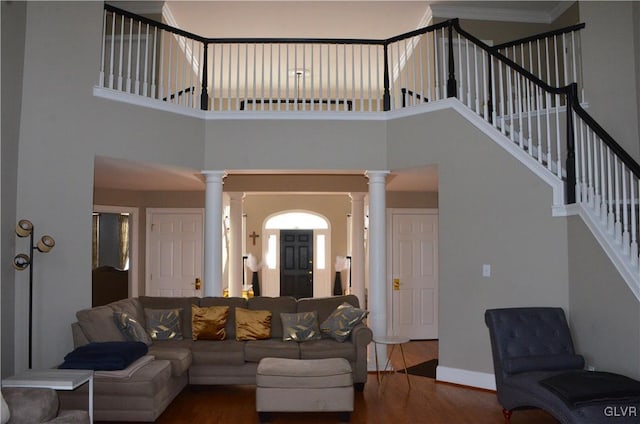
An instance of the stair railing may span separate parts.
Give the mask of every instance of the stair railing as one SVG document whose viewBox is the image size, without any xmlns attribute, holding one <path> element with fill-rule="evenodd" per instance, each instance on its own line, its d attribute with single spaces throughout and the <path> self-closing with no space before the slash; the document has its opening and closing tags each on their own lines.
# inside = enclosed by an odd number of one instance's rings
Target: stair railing
<svg viewBox="0 0 640 424">
<path fill-rule="evenodd" d="M 585 28 L 585 23 L 574 25 L 492 46 L 498 51 L 510 59 L 537 76 L 548 84 L 558 87 L 565 86 L 573 82 L 577 83 L 580 90 L 580 99 L 584 100 L 582 77 L 581 46 L 581 30 Z"/>
</svg>

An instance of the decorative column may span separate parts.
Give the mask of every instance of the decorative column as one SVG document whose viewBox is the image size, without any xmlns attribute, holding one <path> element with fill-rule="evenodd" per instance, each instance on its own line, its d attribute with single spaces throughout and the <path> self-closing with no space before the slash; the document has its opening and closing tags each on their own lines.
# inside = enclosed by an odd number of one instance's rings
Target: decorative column
<svg viewBox="0 0 640 424">
<path fill-rule="evenodd" d="M 228 192 L 230 199 L 230 206 L 229 219 L 230 225 L 229 268 L 229 297 L 242 297 L 242 291 L 243 256 L 242 247 L 242 214 L 244 193 L 240 192 Z"/>
<path fill-rule="evenodd" d="M 361 308 L 365 308 L 365 271 L 364 228 L 364 193 L 350 193 L 351 203 L 351 273 L 351 292 L 358 297 Z"/>
<path fill-rule="evenodd" d="M 222 278 L 223 274 L 222 253 L 222 225 L 223 219 L 222 215 L 223 207 L 222 197 L 223 189 L 223 180 L 226 174 L 226 171 L 203 171 L 202 173 L 205 177 L 205 212 L 204 255 L 204 279 L 203 296 L 222 296 Z"/>
<path fill-rule="evenodd" d="M 387 277 L 386 236 L 386 178 L 390 171 L 366 171 L 365 175 L 369 180 L 369 231 L 368 235 L 369 259 L 369 291 L 368 296 L 369 322 L 372 329 L 374 338 L 387 336 L 387 286 L 386 281 Z M 385 363 L 387 356 L 386 345 L 379 345 L 377 350 L 379 362 Z"/>
</svg>

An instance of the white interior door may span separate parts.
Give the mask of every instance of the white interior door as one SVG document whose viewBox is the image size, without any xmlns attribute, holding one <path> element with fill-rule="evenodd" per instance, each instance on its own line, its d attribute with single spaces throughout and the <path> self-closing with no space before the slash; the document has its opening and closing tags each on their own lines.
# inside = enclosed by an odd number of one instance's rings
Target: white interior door
<svg viewBox="0 0 640 424">
<path fill-rule="evenodd" d="M 203 209 L 147 209 L 147 264 L 146 293 L 150 296 L 202 296 L 201 285 L 196 288 L 196 279 L 202 280 L 203 240 Z"/>
<path fill-rule="evenodd" d="M 437 211 L 431 210 L 401 210 L 397 209 L 391 211 L 392 265 L 392 299 L 393 333 L 415 339 L 438 339 L 438 218 Z"/>
</svg>

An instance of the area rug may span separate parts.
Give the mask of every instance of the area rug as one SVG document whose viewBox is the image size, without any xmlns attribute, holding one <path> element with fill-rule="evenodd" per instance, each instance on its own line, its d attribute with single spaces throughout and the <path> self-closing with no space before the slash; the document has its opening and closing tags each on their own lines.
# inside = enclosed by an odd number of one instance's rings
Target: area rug
<svg viewBox="0 0 640 424">
<path fill-rule="evenodd" d="M 411 375 L 421 376 L 435 379 L 436 375 L 436 368 L 438 364 L 438 359 L 433 359 L 407 368 L 407 372 Z M 398 372 L 402 373 L 404 371 L 400 369 Z"/>
</svg>

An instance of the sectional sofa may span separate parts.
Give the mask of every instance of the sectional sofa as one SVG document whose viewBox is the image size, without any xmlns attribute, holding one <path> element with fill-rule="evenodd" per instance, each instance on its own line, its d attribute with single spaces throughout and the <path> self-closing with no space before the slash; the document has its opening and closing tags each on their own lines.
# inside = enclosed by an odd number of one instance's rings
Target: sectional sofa
<svg viewBox="0 0 640 424">
<path fill-rule="evenodd" d="M 180 310 L 179 325 L 182 336 L 167 340 L 151 340 L 145 362 L 132 372 L 98 372 L 94 379 L 94 418 L 100 421 L 154 421 L 187 384 L 199 385 L 256 384 L 256 373 L 259 360 L 268 357 L 297 359 L 346 358 L 351 365 L 355 390 L 362 390 L 367 379 L 367 345 L 372 341 L 372 331 L 363 323 L 357 324 L 343 342 L 327 337 L 301 342 L 283 339 L 283 326 L 280 314 L 317 313 L 318 322 L 322 323 L 341 305 L 346 303 L 359 308 L 358 298 L 352 295 L 331 297 L 296 299 L 292 297 L 254 297 L 249 299 L 217 297 L 185 297 L 181 298 L 155 297 L 130 298 L 75 313 L 78 321 L 72 324 L 74 346 L 78 347 L 92 343 L 131 340 L 117 324 L 114 313 L 126 314 L 144 327 L 150 325 L 145 320 L 151 310 Z M 192 305 L 202 308 L 213 306 L 228 306 L 228 316 L 224 328 L 225 340 L 193 340 L 192 321 Z M 269 339 L 236 341 L 236 308 L 252 311 L 271 312 L 271 333 Z M 72 392 L 60 392 L 60 404 L 66 409 L 84 409 L 88 403 L 86 387 Z"/>
</svg>

